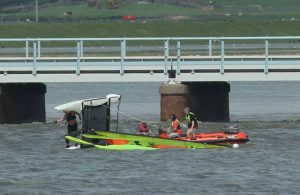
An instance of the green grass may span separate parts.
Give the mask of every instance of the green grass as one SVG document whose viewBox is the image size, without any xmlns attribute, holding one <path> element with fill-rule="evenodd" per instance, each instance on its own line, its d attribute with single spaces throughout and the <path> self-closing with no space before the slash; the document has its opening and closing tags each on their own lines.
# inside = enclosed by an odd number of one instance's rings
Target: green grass
<svg viewBox="0 0 300 195">
<path fill-rule="evenodd" d="M 110 17 L 128 15 L 135 15 L 139 17 L 154 17 L 174 15 L 180 14 L 183 15 L 194 15 L 199 14 L 199 9 L 191 8 L 185 8 L 181 7 L 154 3 L 156 4 L 135 4 L 125 5 L 118 9 L 108 9 L 104 7 L 100 9 L 94 7 L 90 7 L 84 4 L 77 5 L 61 6 L 56 6 L 45 8 L 40 10 L 40 16 L 45 17 L 63 17 L 63 13 L 69 10 L 73 13 L 72 17 L 76 18 L 93 17 Z M 35 11 L 33 11 L 17 13 L 13 15 L 20 16 L 25 16 L 29 17 L 31 16 L 35 16 Z"/>
<path fill-rule="evenodd" d="M 42 18 L 47 19 L 48 23 L 42 22 L 38 24 L 32 23 L 25 23 L 26 18 L 32 18 L 34 21 L 35 14 L 34 10 L 25 12 L 6 14 L 1 13 L 2 21 L 7 17 L 13 17 L 18 18 L 19 22 L 3 23 L 0 24 L 0 38 L 45 38 L 84 37 L 98 38 L 113 37 L 177 37 L 175 36 L 190 37 L 225 36 L 296 36 L 300 35 L 300 13 L 298 9 L 300 6 L 300 0 L 272 0 L 272 3 L 268 0 L 218 0 L 215 11 L 206 11 L 199 8 L 192 8 L 176 6 L 172 6 L 160 3 L 150 4 L 130 4 L 124 5 L 117 9 L 112 10 L 105 8 L 98 9 L 81 4 L 62 6 L 57 6 L 41 7 L 38 15 Z M 126 22 L 121 20 L 122 15 L 137 15 L 139 19 L 133 23 Z M 70 10 L 73 14 L 70 19 L 63 18 L 63 12 Z M 177 20 L 173 18 L 175 16 L 184 16 L 189 19 Z M 112 20 L 100 21 L 106 17 L 114 17 L 117 19 Z M 198 0 L 198 2 L 209 2 L 206 0 Z M 231 14 L 225 17 L 226 12 Z M 291 17 L 296 19 L 290 22 Z"/>
<path fill-rule="evenodd" d="M 91 37 L 95 38 L 100 37 L 166 37 L 182 36 L 187 37 L 212 36 L 298 36 L 300 31 L 300 21 L 283 21 L 267 22 L 269 21 L 255 22 L 251 21 L 245 22 L 217 22 L 188 21 L 184 22 L 151 22 L 143 24 L 144 23 L 128 23 L 124 22 L 118 23 L 82 23 L 76 24 L 72 23 L 50 24 L 0 24 L 0 38 L 35 38 L 42 37 L 40 38 L 79 37 Z"/>
<path fill-rule="evenodd" d="M 39 12 L 40 18 L 48 22 L 50 21 L 57 22 L 57 20 L 67 20 L 62 14 L 66 11 L 72 11 L 73 14 L 67 21 L 75 22 L 94 19 L 94 21 L 98 21 L 102 18 L 108 18 L 113 17 L 121 19 L 121 16 L 126 15 L 135 15 L 143 20 L 155 17 L 159 20 L 164 20 L 176 16 L 185 16 L 195 20 L 215 21 L 222 20 L 232 20 L 236 21 L 247 20 L 279 20 L 283 19 L 288 20 L 292 18 L 299 20 L 300 18 L 300 14 L 299 10 L 300 4 L 300 0 L 271 0 L 273 1 L 265 0 L 218 0 L 216 4 L 215 10 L 211 11 L 201 9 L 201 7 L 185 7 L 158 3 L 148 4 L 124 3 L 117 9 L 107 9 L 104 5 L 100 10 L 94 7 L 90 7 L 85 4 L 54 5 L 46 7 L 40 7 Z M 35 9 L 32 10 L 7 14 L 5 13 L 0 13 L 3 19 L 11 17 L 25 22 L 26 18 L 35 19 Z M 198 2 L 207 3 L 207 0 L 198 0 Z"/>
</svg>

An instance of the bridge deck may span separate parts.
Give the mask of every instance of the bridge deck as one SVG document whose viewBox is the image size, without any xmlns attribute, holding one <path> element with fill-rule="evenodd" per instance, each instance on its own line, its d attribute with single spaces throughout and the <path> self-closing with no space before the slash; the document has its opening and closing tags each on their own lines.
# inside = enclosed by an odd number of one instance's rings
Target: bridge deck
<svg viewBox="0 0 300 195">
<path fill-rule="evenodd" d="M 0 82 L 11 82 L 15 81 L 24 82 L 65 82 L 72 81 L 85 82 L 130 81 L 167 81 L 168 79 L 165 69 L 169 70 L 173 69 L 177 71 L 176 78 L 177 81 L 228 81 L 251 80 L 300 80 L 300 56 L 290 55 L 272 56 L 268 56 L 267 66 L 268 68 L 266 73 L 266 61 L 265 56 L 261 55 L 250 56 L 244 55 L 239 56 L 224 56 L 223 62 L 221 56 L 180 56 L 180 59 L 174 56 L 169 56 L 166 62 L 164 56 L 135 56 L 122 58 L 120 57 L 82 57 L 78 59 L 77 57 L 37 57 L 36 59 L 23 57 L 4 57 L 0 58 Z M 222 66 L 224 72 L 222 73 Z"/>
</svg>

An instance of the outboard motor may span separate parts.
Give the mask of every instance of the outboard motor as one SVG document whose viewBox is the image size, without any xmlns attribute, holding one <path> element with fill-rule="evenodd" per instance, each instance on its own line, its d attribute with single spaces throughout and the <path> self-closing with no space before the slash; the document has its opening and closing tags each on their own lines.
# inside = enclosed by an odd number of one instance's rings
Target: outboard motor
<svg viewBox="0 0 300 195">
<path fill-rule="evenodd" d="M 225 126 L 224 129 L 225 133 L 230 134 L 237 134 L 239 131 L 239 125 L 237 124 L 233 124 L 231 125 Z"/>
<path fill-rule="evenodd" d="M 169 138 L 169 134 L 161 127 L 158 128 L 159 136 L 161 138 Z"/>
</svg>

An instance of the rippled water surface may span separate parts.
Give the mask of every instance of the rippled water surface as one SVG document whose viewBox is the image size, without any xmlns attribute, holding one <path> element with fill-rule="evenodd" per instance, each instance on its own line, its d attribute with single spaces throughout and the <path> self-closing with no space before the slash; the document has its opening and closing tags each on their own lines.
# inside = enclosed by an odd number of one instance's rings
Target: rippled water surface
<svg viewBox="0 0 300 195">
<path fill-rule="evenodd" d="M 57 105 L 78 99 L 103 96 L 112 93 L 122 94 L 120 130 L 133 133 L 137 123 L 136 119 L 148 120 L 154 126 L 167 124 L 159 122 L 160 100 L 158 89 L 159 83 L 143 83 L 79 84 L 72 83 L 66 84 L 47 84 L 46 106 L 47 112 L 47 123 L 22 124 L 14 125 L 0 125 L 1 136 L 0 163 L 0 184 L 1 194 L 299 194 L 300 168 L 300 150 L 298 146 L 300 139 L 300 82 L 254 82 L 252 83 L 231 83 L 230 102 L 230 112 L 232 121 L 239 124 L 242 130 L 249 134 L 251 140 L 248 144 L 242 145 L 237 149 L 179 150 L 180 149 L 148 151 L 104 151 L 91 148 L 87 149 L 71 150 L 64 149 L 65 144 L 63 136 L 66 131 L 64 124 L 55 124 L 51 122 L 63 114 L 53 109 Z M 201 123 L 200 131 L 211 131 L 221 129 L 225 123 Z M 112 127 L 115 126 L 115 112 L 113 118 Z"/>
</svg>

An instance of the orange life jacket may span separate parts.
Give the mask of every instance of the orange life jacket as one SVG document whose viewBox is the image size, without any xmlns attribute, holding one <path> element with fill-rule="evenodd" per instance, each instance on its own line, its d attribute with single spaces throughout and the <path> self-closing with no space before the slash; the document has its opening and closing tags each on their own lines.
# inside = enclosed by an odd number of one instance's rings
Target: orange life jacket
<svg viewBox="0 0 300 195">
<path fill-rule="evenodd" d="M 172 125 L 171 125 L 173 129 L 177 129 L 176 130 L 175 132 L 179 135 L 182 135 L 183 133 L 183 131 L 181 127 L 180 123 L 176 118 L 173 122 L 172 120 Z"/>
</svg>

